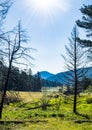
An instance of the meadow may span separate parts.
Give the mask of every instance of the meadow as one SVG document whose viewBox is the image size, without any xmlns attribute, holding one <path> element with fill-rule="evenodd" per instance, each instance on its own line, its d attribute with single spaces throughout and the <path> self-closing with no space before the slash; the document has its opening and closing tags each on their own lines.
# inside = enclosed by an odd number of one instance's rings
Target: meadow
<svg viewBox="0 0 92 130">
<path fill-rule="evenodd" d="M 75 114 L 73 112 L 73 95 L 69 96 L 66 96 L 62 94 L 60 94 L 56 92 L 49 93 L 41 92 L 19 92 L 19 93 L 21 100 L 18 102 L 6 104 L 4 105 L 3 116 L 1 120 L 0 121 L 0 130 L 92 130 L 92 95 L 90 94 L 82 94 L 78 96 L 77 101 L 77 112 L 79 113 Z"/>
</svg>

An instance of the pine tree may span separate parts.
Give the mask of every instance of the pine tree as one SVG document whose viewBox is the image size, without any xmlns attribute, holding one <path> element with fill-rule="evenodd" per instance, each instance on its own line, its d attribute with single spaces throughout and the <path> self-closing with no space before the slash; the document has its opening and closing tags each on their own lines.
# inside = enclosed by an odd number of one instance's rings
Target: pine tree
<svg viewBox="0 0 92 130">
<path fill-rule="evenodd" d="M 82 20 L 77 20 L 76 22 L 79 27 L 85 29 L 86 30 L 86 34 L 87 38 L 91 38 L 89 39 L 79 39 L 81 38 L 78 39 L 83 46 L 88 47 L 89 56 L 92 61 L 92 39 L 91 41 L 92 35 L 92 5 L 87 5 L 89 6 L 83 5 L 83 8 L 82 6 L 80 10 L 83 15 L 82 18 Z"/>
</svg>

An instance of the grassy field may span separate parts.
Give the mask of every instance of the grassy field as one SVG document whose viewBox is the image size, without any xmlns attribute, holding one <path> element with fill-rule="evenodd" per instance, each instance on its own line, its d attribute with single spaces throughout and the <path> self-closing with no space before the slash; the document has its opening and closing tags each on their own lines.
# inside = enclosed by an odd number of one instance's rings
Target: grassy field
<svg viewBox="0 0 92 130">
<path fill-rule="evenodd" d="M 10 103 L 9 105 L 5 105 L 4 108 L 3 113 L 3 117 L 1 121 L 0 119 L 0 130 L 92 130 L 92 95 L 90 94 L 84 95 L 86 94 L 78 96 L 77 105 L 77 109 L 78 113 L 76 114 L 75 115 L 72 111 L 73 107 L 73 96 L 65 96 L 63 95 L 57 96 L 55 93 L 47 95 L 47 93 L 39 93 L 29 92 L 31 93 L 23 92 L 19 92 L 20 96 L 23 101 L 15 103 Z M 44 110 L 42 106 L 45 104 L 47 105 Z"/>
</svg>

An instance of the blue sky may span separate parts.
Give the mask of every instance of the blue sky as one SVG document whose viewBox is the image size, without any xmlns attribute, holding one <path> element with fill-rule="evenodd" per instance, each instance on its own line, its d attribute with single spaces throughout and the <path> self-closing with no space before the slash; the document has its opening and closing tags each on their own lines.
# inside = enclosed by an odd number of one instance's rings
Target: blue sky
<svg viewBox="0 0 92 130">
<path fill-rule="evenodd" d="M 30 37 L 30 39 L 29 46 L 36 49 L 38 51 L 32 52 L 32 56 L 36 59 L 35 60 L 31 62 L 35 65 L 32 68 L 33 73 L 37 73 L 35 72 L 40 71 L 46 70 L 52 73 L 57 73 L 63 71 L 64 71 L 64 64 L 61 55 L 65 53 L 65 49 L 64 47 L 68 42 L 68 37 L 70 37 L 71 32 L 76 20 L 79 19 L 81 19 L 81 12 L 79 11 L 80 7 L 84 4 L 89 5 L 87 4 L 92 4 L 92 0 L 46 0 L 14 0 L 14 2 L 8 13 L 5 23 L 5 28 L 10 29 L 17 25 L 19 19 L 20 21 L 21 19 L 23 27 L 26 28 Z M 45 2 L 48 1 L 47 3 Z"/>
</svg>

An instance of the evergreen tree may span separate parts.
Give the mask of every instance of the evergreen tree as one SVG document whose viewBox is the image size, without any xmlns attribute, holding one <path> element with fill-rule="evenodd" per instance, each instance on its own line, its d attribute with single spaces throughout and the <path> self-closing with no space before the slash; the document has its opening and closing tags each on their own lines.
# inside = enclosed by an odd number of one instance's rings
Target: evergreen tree
<svg viewBox="0 0 92 130">
<path fill-rule="evenodd" d="M 89 6 L 83 5 L 83 8 L 82 6 L 80 10 L 83 15 L 82 18 L 82 20 L 77 20 L 76 22 L 79 27 L 85 29 L 86 31 L 86 35 L 88 38 L 92 38 L 92 5 L 87 5 Z M 89 47 L 88 50 L 89 54 L 88 54 L 90 59 L 92 60 L 92 40 L 90 39 L 79 39 L 81 38 L 78 39 L 83 46 L 88 47 Z"/>
<path fill-rule="evenodd" d="M 41 83 L 41 77 L 39 72 L 37 72 L 37 74 L 35 78 L 35 88 L 34 86 L 35 91 L 41 91 L 42 86 Z"/>
</svg>

